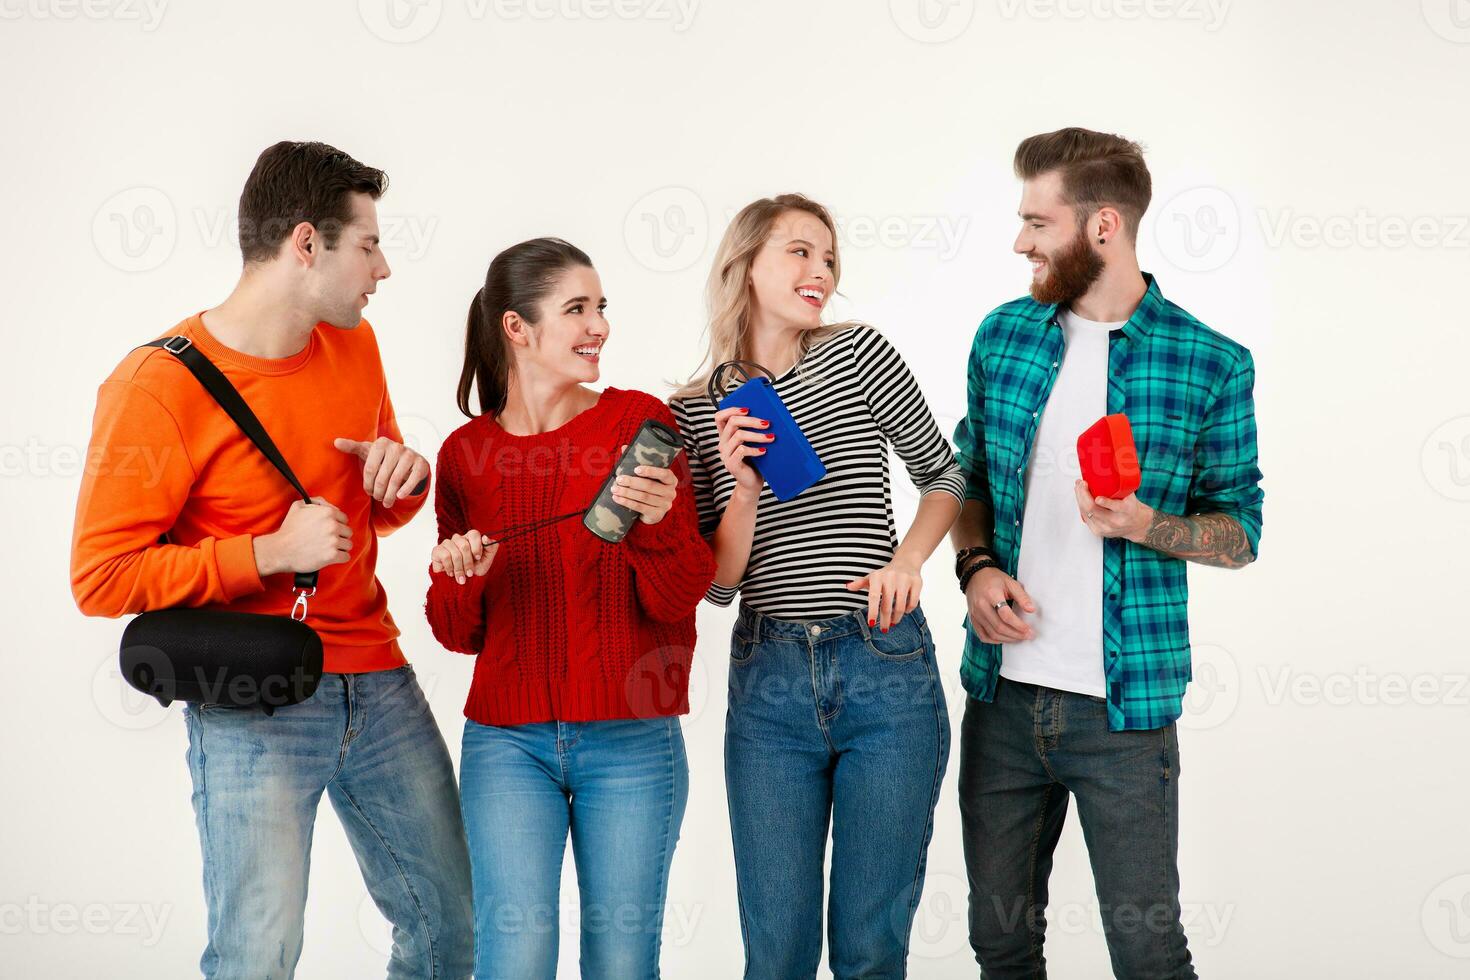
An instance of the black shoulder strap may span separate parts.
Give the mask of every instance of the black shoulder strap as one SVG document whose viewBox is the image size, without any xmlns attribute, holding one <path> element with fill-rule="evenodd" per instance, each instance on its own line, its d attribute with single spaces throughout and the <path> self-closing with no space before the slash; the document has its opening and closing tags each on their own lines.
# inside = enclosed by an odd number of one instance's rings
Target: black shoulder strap
<svg viewBox="0 0 1470 980">
<path fill-rule="evenodd" d="M 223 373 L 201 352 L 194 346 L 190 338 L 181 335 L 155 340 L 141 346 L 162 348 L 182 362 L 211 396 L 284 477 L 305 501 L 310 502 L 311 498 L 297 478 L 265 429 L 243 398 Z M 299 589 L 315 589 L 318 572 L 295 574 L 295 587 Z"/>
</svg>

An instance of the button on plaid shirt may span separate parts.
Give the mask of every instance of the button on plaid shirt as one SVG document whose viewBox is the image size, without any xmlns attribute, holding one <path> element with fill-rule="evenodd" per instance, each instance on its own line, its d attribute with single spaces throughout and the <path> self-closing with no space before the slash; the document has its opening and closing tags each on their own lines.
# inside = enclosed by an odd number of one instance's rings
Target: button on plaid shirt
<svg viewBox="0 0 1470 980">
<path fill-rule="evenodd" d="M 1137 498 L 1162 512 L 1178 515 L 1224 513 L 1240 521 L 1255 554 L 1263 522 L 1253 400 L 1254 366 L 1249 350 L 1212 330 L 1163 297 L 1153 277 L 1145 274 L 1148 289 L 1132 317 L 1109 337 L 1107 411 L 1129 415 L 1143 475 Z M 954 435 L 967 482 L 966 498 L 986 502 L 994 512 L 994 548 L 1006 573 L 1016 575 L 1025 509 L 1024 475 L 1039 423 L 1065 351 L 1055 305 L 1043 305 L 1027 297 L 1006 304 L 987 315 L 975 337 L 968 366 L 968 408 Z M 1102 643 L 1110 731 L 1161 728 L 1179 717 L 1191 667 L 1188 627 L 1186 562 L 1120 538 L 1104 539 Z M 994 697 L 1002 646 L 981 641 L 968 622 L 961 678 L 969 695 L 986 702 Z"/>
</svg>

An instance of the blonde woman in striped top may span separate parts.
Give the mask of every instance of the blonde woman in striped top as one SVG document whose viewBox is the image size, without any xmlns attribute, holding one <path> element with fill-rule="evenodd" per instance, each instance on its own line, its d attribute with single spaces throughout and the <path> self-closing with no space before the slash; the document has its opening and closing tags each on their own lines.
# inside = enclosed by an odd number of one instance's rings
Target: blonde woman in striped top
<svg viewBox="0 0 1470 980">
<path fill-rule="evenodd" d="M 732 636 L 726 745 L 726 773 L 748 980 L 814 977 L 821 957 L 824 856 L 830 827 L 833 850 L 828 926 L 830 967 L 835 977 L 902 977 L 949 745 L 949 724 L 931 636 L 920 607 L 921 568 L 957 516 L 963 495 L 962 473 L 903 359 L 879 332 L 861 323 L 823 324 L 822 313 L 840 278 L 835 226 L 826 208 L 798 194 L 755 201 L 740 212 L 724 234 L 709 281 L 710 349 L 704 369 L 676 393 L 671 406 L 686 440 L 701 530 L 709 539 L 719 567 L 707 598 L 721 606 L 742 598 Z M 733 408 L 718 412 L 704 391 L 711 367 L 732 359 L 754 360 L 776 375 L 775 388 L 828 470 L 817 484 L 791 500 L 778 502 L 750 462 L 772 443 L 765 421 Z M 888 447 L 894 448 L 922 496 L 914 522 L 900 541 L 893 518 Z"/>
</svg>

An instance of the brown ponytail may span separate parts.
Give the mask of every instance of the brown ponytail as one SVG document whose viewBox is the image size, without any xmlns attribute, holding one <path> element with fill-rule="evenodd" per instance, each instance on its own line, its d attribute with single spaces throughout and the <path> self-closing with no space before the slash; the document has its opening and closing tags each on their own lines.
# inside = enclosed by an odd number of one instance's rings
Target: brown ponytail
<svg viewBox="0 0 1470 980">
<path fill-rule="evenodd" d="M 515 311 L 527 324 L 536 324 L 538 305 L 560 274 L 571 266 L 592 267 L 592 262 L 584 252 L 563 240 L 555 238 L 538 238 L 515 245 L 501 252 L 492 260 L 483 285 L 471 302 L 467 319 L 464 363 L 457 391 L 457 404 L 463 414 L 471 418 L 477 415 L 470 408 L 471 389 L 478 388 L 479 414 L 498 415 L 505 407 L 513 356 L 502 324 L 505 312 Z"/>
</svg>

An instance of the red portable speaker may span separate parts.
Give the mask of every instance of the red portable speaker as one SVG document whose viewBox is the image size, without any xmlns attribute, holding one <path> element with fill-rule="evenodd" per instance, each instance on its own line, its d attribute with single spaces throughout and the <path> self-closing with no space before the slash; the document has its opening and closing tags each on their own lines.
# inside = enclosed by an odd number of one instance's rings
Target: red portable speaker
<svg viewBox="0 0 1470 980">
<path fill-rule="evenodd" d="M 1105 416 L 1089 428 L 1079 437 L 1077 445 L 1082 476 L 1092 495 L 1118 499 L 1124 498 L 1138 489 L 1142 481 L 1137 452 L 1128 418 L 1124 413 Z"/>
</svg>

